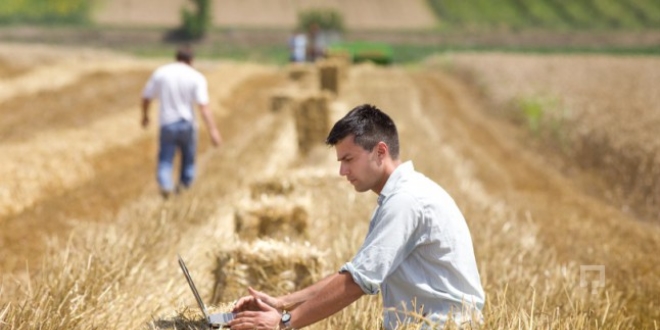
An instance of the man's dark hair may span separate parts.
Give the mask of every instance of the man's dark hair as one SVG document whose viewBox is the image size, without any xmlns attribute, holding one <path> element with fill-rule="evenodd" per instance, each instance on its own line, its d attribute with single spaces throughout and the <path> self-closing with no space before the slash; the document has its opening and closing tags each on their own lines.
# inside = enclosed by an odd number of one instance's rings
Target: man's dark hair
<svg viewBox="0 0 660 330">
<path fill-rule="evenodd" d="M 181 61 L 187 63 L 191 63 L 193 59 L 194 55 L 194 53 L 191 47 L 186 45 L 187 46 L 182 46 L 177 49 L 176 54 L 176 59 L 177 61 Z"/>
<path fill-rule="evenodd" d="M 393 121 L 389 116 L 373 105 L 367 104 L 357 106 L 353 109 L 341 119 L 335 123 L 326 140 L 327 145 L 334 146 L 347 136 L 354 135 L 354 142 L 366 150 L 370 151 L 381 141 L 388 145 L 390 155 L 394 159 L 398 159 L 399 153 L 399 142 L 397 129 Z"/>
</svg>

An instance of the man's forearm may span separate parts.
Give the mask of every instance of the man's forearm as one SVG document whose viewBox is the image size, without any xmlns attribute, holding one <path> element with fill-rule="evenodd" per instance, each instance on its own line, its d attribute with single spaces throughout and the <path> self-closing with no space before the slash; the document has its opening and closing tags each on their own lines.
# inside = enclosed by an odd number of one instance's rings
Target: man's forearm
<svg viewBox="0 0 660 330">
<path fill-rule="evenodd" d="M 203 120 L 206 126 L 209 131 L 213 131 L 217 130 L 213 116 L 210 110 L 208 105 L 204 104 L 199 106 L 200 111 L 202 115 Z"/>
<path fill-rule="evenodd" d="M 337 273 L 324 279 L 325 284 L 299 305 L 296 309 L 291 312 L 292 318 L 292 328 L 301 328 L 313 324 L 334 314 L 352 303 L 361 297 L 364 293 L 360 287 L 354 282 L 350 273 Z"/>
<path fill-rule="evenodd" d="M 142 126 L 145 127 L 147 126 L 149 122 L 149 118 L 148 113 L 151 102 L 151 100 L 147 98 L 143 98 L 142 101 L 141 105 L 142 111 Z"/>
<path fill-rule="evenodd" d="M 315 283 L 299 291 L 283 296 L 279 297 L 278 300 L 283 304 L 280 306 L 274 306 L 277 308 L 283 310 L 291 311 L 304 302 L 314 296 L 334 278 L 339 273 L 334 273 Z"/>
</svg>

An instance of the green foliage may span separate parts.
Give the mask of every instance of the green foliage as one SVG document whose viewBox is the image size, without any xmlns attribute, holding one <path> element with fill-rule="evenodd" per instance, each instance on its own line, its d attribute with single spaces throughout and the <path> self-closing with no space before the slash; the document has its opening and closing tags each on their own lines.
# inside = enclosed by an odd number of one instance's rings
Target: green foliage
<svg viewBox="0 0 660 330">
<path fill-rule="evenodd" d="M 337 11 L 333 9 L 312 9 L 303 11 L 298 14 L 298 28 L 306 32 L 311 26 L 316 25 L 322 30 L 336 31 L 340 32 L 344 32 L 344 23 L 342 15 Z"/>
<path fill-rule="evenodd" d="M 564 151 L 567 146 L 567 135 L 566 131 L 568 111 L 557 99 L 551 97 L 532 96 L 528 97 L 522 97 L 517 100 L 517 107 L 520 111 L 521 116 L 525 122 L 527 127 L 531 133 L 537 136 L 549 139 L 556 142 L 559 147 Z"/>
<path fill-rule="evenodd" d="M 65 23 L 78 24 L 88 22 L 91 6 L 91 1 L 87 0 L 0 0 L 0 23 Z"/>
<path fill-rule="evenodd" d="M 206 34 L 211 24 L 211 0 L 190 0 L 194 3 L 195 11 L 192 11 L 187 8 L 183 8 L 181 12 L 182 23 L 181 30 L 182 37 L 189 39 L 200 39 Z"/>
<path fill-rule="evenodd" d="M 430 7 L 435 13 L 443 28 L 478 29 L 506 28 L 508 29 L 535 28 L 567 30 L 572 29 L 597 29 L 601 30 L 628 29 L 660 28 L 660 6 L 656 0 L 574 0 L 570 1 L 556 0 L 502 0 L 498 1 L 486 0 L 427 0 Z"/>
<path fill-rule="evenodd" d="M 393 50 L 391 46 L 383 43 L 369 42 L 343 42 L 334 44 L 328 48 L 328 53 L 348 53 L 355 63 L 370 61 L 379 64 L 387 65 L 392 63 L 394 58 L 393 54 Z"/>
<path fill-rule="evenodd" d="M 519 101 L 519 106 L 530 130 L 537 135 L 539 131 L 544 111 L 544 106 L 541 101 L 535 98 L 524 98 Z"/>
</svg>

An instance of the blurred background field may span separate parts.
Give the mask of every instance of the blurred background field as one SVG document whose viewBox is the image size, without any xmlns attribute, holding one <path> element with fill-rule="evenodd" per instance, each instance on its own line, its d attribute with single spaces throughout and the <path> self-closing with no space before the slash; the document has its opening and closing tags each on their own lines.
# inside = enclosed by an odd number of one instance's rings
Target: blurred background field
<svg viewBox="0 0 660 330">
<path fill-rule="evenodd" d="M 208 29 L 202 38 L 190 40 L 171 37 L 182 25 L 182 9 L 194 10 L 196 0 L 96 0 L 5 0 L 0 3 L 0 178 L 0 329 L 200 329 L 199 313 L 176 262 L 176 253 L 183 255 L 204 298 L 221 310 L 247 285 L 284 293 L 339 268 L 361 244 L 376 196 L 355 193 L 339 174 L 333 150 L 320 145 L 323 127 L 359 103 L 374 103 L 390 113 L 400 126 L 402 156 L 452 193 L 468 220 L 487 297 L 484 329 L 660 329 L 660 138 L 660 92 L 660 5 L 657 1 L 547 0 L 528 1 L 390 0 L 333 1 L 329 0 L 212 0 Z M 199 53 L 196 65 L 209 80 L 211 105 L 226 142 L 219 150 L 210 149 L 204 131 L 200 132 L 199 179 L 190 191 L 165 202 L 158 196 L 154 178 L 156 129 L 139 128 L 139 94 L 151 71 L 170 60 L 175 45 L 191 41 Z M 288 64 L 287 41 L 305 10 L 318 9 L 340 14 L 343 25 L 330 49 L 380 56 L 349 61 L 342 57 L 316 63 Z M 376 329 L 380 315 L 378 297 L 366 297 L 347 309 L 311 329 Z M 314 137 L 308 144 L 298 140 L 301 136 Z"/>
<path fill-rule="evenodd" d="M 660 5 L 651 0 L 619 1 L 576 1 L 565 3 L 553 0 L 520 1 L 510 0 L 494 3 L 487 1 L 436 1 L 364 0 L 353 3 L 328 0 L 305 1 L 211 0 L 209 33 L 198 46 L 200 53 L 212 57 L 225 57 L 282 63 L 287 62 L 286 42 L 297 21 L 299 12 L 317 8 L 333 10 L 341 15 L 347 28 L 341 38 L 347 42 L 385 42 L 392 48 L 394 61 L 398 63 L 414 62 L 438 51 L 489 50 L 540 52 L 592 52 L 657 54 L 660 50 Z M 57 44 L 83 44 L 116 49 L 146 56 L 167 55 L 172 45 L 162 42 L 166 33 L 180 25 L 182 8 L 194 7 L 191 0 L 140 1 L 136 0 L 100 0 L 92 1 L 70 0 L 7 0 L 0 5 L 0 40 L 16 40 Z"/>
</svg>

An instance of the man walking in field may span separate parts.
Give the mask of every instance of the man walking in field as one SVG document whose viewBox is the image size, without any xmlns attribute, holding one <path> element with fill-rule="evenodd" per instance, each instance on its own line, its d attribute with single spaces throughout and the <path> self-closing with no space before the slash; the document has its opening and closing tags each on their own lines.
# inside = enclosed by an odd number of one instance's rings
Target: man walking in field
<svg viewBox="0 0 660 330">
<path fill-rule="evenodd" d="M 358 192 L 372 191 L 378 195 L 378 204 L 373 214 L 365 241 L 355 256 L 336 273 L 304 289 L 284 296 L 274 297 L 249 288 L 250 295 L 238 300 L 235 307 L 235 319 L 229 324 L 233 330 L 250 329 L 295 329 L 304 327 L 333 315 L 365 294 L 382 294 L 384 329 L 393 329 L 405 325 L 442 328 L 450 319 L 458 325 L 480 320 L 485 297 L 480 281 L 469 230 L 463 216 L 453 200 L 440 186 L 414 169 L 412 162 L 400 162 L 399 157 L 399 145 L 397 129 L 390 117 L 375 107 L 365 104 L 355 108 L 335 124 L 325 142 L 334 146 L 340 166 L 340 175 L 345 176 Z"/>
<path fill-rule="evenodd" d="M 211 112 L 209 108 L 209 98 L 206 78 L 199 72 L 192 67 L 193 53 L 189 47 L 182 47 L 176 51 L 176 62 L 159 67 L 151 76 L 142 93 L 142 126 L 146 128 L 149 123 L 149 108 L 153 99 L 159 98 L 159 119 L 160 125 L 157 173 L 157 179 L 162 195 L 166 198 L 174 192 L 188 187 L 192 184 L 195 174 L 195 161 L 197 137 L 194 107 L 197 105 L 210 135 L 212 146 L 217 147 L 221 142 L 221 135 L 217 129 Z M 178 185 L 175 187 L 172 177 L 173 160 L 177 149 L 181 154 L 181 166 Z"/>
</svg>

